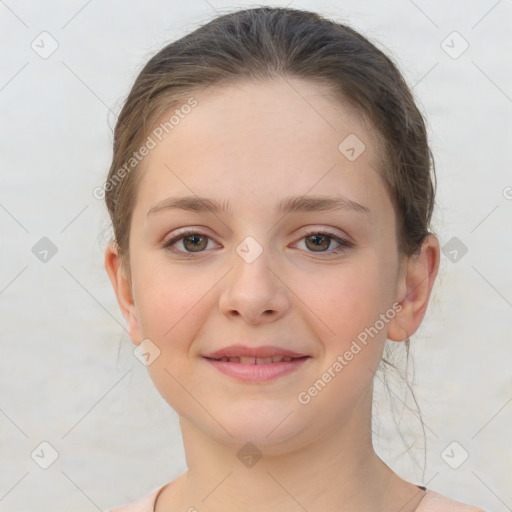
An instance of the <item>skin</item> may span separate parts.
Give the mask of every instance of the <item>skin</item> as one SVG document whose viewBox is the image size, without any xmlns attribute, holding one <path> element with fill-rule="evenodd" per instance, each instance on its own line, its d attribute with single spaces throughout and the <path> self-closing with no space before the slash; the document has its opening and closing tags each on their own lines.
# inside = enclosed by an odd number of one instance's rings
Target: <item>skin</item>
<svg viewBox="0 0 512 512">
<path fill-rule="evenodd" d="M 439 244 L 434 236 L 427 237 L 419 254 L 409 257 L 399 254 L 394 209 L 378 171 L 377 137 L 349 105 L 333 100 L 320 85 L 297 79 L 276 79 L 260 82 L 244 82 L 210 88 L 194 96 L 199 104 L 145 157 L 130 228 L 130 269 L 124 266 L 113 242 L 106 249 L 105 264 L 134 345 L 149 338 L 161 353 L 147 369 L 157 389 L 179 415 L 188 470 L 164 488 L 157 499 L 156 510 L 247 511 L 414 511 L 425 492 L 399 477 L 374 452 L 371 435 L 371 404 L 374 374 L 381 359 L 386 338 L 399 342 L 414 334 L 423 319 L 439 264 Z M 311 355 L 306 365 L 292 374 L 264 384 L 240 382 L 213 369 L 200 355 L 234 344 L 275 345 Z M 377 335 L 306 405 L 297 400 L 298 393 L 308 390 L 366 328 L 375 324 L 380 315 L 392 310 L 395 303 L 402 307 Z M 285 197 L 306 195 L 344 196 L 367 207 L 370 213 L 351 211 L 273 213 L 274 206 Z M 148 215 L 150 209 L 165 198 L 192 194 L 230 202 L 232 214 L 165 209 Z M 194 227 L 208 238 L 199 243 L 176 241 L 176 254 L 160 245 L 185 227 Z M 358 158 L 350 162 L 337 147 L 350 134 L 355 134 L 367 147 Z M 250 264 L 235 251 L 246 237 L 251 235 L 264 251 Z M 310 235 L 323 229 L 354 244 L 333 255 L 339 243 L 329 238 L 317 249 Z M 245 443 L 252 442 L 263 456 L 253 467 L 246 467 L 236 456 Z M 196 244 L 203 252 L 193 252 Z"/>
</svg>

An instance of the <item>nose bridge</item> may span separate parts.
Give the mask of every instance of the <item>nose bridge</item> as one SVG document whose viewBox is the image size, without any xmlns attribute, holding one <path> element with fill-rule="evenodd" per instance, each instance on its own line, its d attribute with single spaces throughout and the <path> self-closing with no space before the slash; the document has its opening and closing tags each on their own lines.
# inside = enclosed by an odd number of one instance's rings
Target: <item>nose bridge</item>
<svg viewBox="0 0 512 512">
<path fill-rule="evenodd" d="M 230 262 L 233 268 L 227 277 L 221 297 L 219 306 L 222 312 L 233 316 L 240 315 L 248 321 L 257 322 L 266 319 L 275 319 L 283 315 L 289 306 L 286 291 L 277 276 L 276 266 L 277 262 L 271 258 L 272 251 L 258 242 L 253 236 L 247 236 L 236 246 Z"/>
</svg>

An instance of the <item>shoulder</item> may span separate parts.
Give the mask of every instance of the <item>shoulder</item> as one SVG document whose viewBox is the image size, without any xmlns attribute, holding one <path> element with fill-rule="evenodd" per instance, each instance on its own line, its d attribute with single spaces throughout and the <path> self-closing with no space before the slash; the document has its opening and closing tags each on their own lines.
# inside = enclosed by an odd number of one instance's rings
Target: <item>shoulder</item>
<svg viewBox="0 0 512 512">
<path fill-rule="evenodd" d="M 137 501 L 111 510 L 108 512 L 153 512 L 157 496 L 164 487 L 160 487 Z"/>
<path fill-rule="evenodd" d="M 416 510 L 416 512 L 486 512 L 478 507 L 462 503 L 449 498 L 427 488 L 425 495 Z"/>
</svg>

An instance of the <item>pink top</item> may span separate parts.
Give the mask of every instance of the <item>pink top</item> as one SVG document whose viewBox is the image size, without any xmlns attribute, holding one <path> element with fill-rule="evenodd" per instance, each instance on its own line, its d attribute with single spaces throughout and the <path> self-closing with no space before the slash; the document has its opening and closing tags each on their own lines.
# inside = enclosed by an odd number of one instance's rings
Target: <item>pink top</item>
<svg viewBox="0 0 512 512">
<path fill-rule="evenodd" d="M 456 501 L 429 489 L 421 488 L 426 490 L 425 494 L 415 512 L 486 512 L 478 507 L 469 505 Z M 109 512 L 154 512 L 156 500 L 160 492 L 166 486 L 162 486 L 136 502 L 114 509 Z"/>
</svg>

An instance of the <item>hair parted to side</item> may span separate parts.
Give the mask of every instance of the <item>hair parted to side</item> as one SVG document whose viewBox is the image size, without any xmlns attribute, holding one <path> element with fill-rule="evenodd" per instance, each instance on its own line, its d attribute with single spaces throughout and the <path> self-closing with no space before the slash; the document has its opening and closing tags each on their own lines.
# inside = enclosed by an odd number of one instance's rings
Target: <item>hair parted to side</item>
<svg viewBox="0 0 512 512">
<path fill-rule="evenodd" d="M 158 118 L 175 106 L 186 103 L 194 93 L 207 87 L 245 80 L 262 80 L 278 77 L 295 77 L 322 84 L 341 100 L 348 101 L 372 123 L 383 143 L 382 166 L 380 170 L 396 212 L 399 249 L 402 254 L 411 255 L 420 250 L 422 242 L 428 234 L 435 199 L 435 174 L 433 158 L 428 144 L 425 123 L 401 74 L 391 60 L 364 37 L 349 27 L 312 12 L 279 7 L 259 7 L 221 15 L 185 36 L 167 45 L 149 60 L 138 76 L 119 115 L 114 131 L 113 157 L 106 183 L 112 184 L 116 174 L 130 159 L 150 132 Z M 140 175 L 136 166 L 114 186 L 105 187 L 105 199 L 114 230 L 114 238 L 123 261 L 129 269 L 129 235 L 132 212 Z"/>
</svg>

